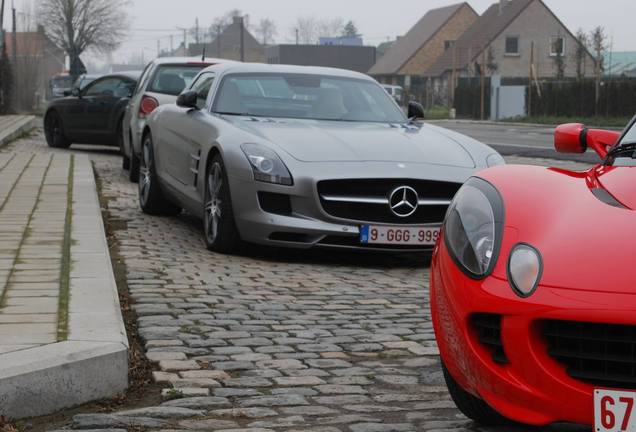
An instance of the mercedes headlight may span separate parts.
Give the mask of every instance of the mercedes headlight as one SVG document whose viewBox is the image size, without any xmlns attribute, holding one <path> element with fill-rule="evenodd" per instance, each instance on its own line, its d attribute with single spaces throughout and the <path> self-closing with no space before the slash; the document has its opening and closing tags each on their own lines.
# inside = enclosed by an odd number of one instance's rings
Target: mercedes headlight
<svg viewBox="0 0 636 432">
<path fill-rule="evenodd" d="M 289 171 L 278 155 L 271 149 L 263 145 L 257 144 L 244 144 L 240 146 L 249 161 L 252 168 L 255 180 L 263 182 L 285 185 L 289 186 L 293 185 L 293 180 Z"/>
<path fill-rule="evenodd" d="M 500 195 L 493 185 L 482 179 L 473 177 L 460 189 L 449 207 L 444 225 L 444 234 L 446 245 L 451 256 L 465 274 L 474 279 L 482 279 L 490 274 L 497 260 L 500 247 L 504 213 L 503 203 Z"/>
</svg>

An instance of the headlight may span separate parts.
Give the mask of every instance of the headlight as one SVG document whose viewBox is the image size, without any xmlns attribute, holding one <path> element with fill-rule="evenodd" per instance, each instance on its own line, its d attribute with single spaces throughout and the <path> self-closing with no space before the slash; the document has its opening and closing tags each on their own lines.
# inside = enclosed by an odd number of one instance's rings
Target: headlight
<svg viewBox="0 0 636 432">
<path fill-rule="evenodd" d="M 542 261 L 540 253 L 533 247 L 527 244 L 521 243 L 514 247 L 510 255 L 508 263 L 508 276 L 511 286 L 518 295 L 525 298 L 533 294 L 537 287 L 542 273 Z"/>
<path fill-rule="evenodd" d="M 285 185 L 289 186 L 293 185 L 293 180 L 289 171 L 278 155 L 274 151 L 263 145 L 255 144 L 244 144 L 240 147 L 248 159 L 252 167 L 255 180 L 263 182 Z"/>
<path fill-rule="evenodd" d="M 492 167 L 497 166 L 504 165 L 506 164 L 505 160 L 501 155 L 497 153 L 493 153 L 488 156 L 486 161 L 488 167 Z"/>
<path fill-rule="evenodd" d="M 458 192 L 449 208 L 444 225 L 444 234 L 446 245 L 451 256 L 465 274 L 474 279 L 482 279 L 490 274 L 497 260 L 501 241 L 501 236 L 503 225 L 504 212 L 502 199 L 494 186 L 482 179 L 473 176 Z"/>
</svg>

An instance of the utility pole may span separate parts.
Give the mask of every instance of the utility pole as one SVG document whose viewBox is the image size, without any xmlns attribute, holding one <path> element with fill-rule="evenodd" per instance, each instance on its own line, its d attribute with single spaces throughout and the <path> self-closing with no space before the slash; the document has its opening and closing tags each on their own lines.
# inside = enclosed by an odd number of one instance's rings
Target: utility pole
<svg viewBox="0 0 636 432">
<path fill-rule="evenodd" d="M 448 92 L 448 105 L 449 109 L 453 108 L 455 92 L 457 84 L 456 68 L 457 60 L 457 55 L 456 44 L 454 41 L 452 44 L 452 66 L 451 81 L 451 85 Z"/>
<path fill-rule="evenodd" d="M 174 50 L 173 45 L 173 35 L 170 35 L 170 55 L 173 55 Z"/>
<path fill-rule="evenodd" d="M 184 28 L 183 31 L 183 38 L 184 52 L 184 56 L 188 56 L 187 43 L 187 29 Z"/>
<path fill-rule="evenodd" d="M 481 74 L 480 87 L 481 96 L 480 101 L 480 117 L 483 121 L 485 117 L 485 71 L 486 55 L 486 51 L 484 48 L 482 51 L 482 63 L 480 69 Z"/>
<path fill-rule="evenodd" d="M 296 41 L 296 45 L 299 45 L 299 30 L 297 27 L 295 30 Z"/>
<path fill-rule="evenodd" d="M 12 20 L 13 18 L 12 27 L 13 32 L 12 45 L 13 69 L 15 94 L 14 95 L 14 101 L 16 101 L 15 108 L 19 108 L 18 104 L 19 96 L 19 85 L 20 81 L 18 77 L 17 50 L 17 26 L 16 11 L 15 7 L 12 7 Z"/>
<path fill-rule="evenodd" d="M 199 21 L 198 16 L 195 21 L 195 40 L 198 45 L 199 43 Z"/>
<path fill-rule="evenodd" d="M 529 75 L 528 99 L 527 110 L 527 116 L 531 118 L 532 108 L 533 85 L 534 65 L 534 41 L 532 41 L 531 44 L 530 60 Z"/>
<path fill-rule="evenodd" d="M 245 49 L 244 32 L 245 34 L 244 25 L 244 17 L 240 17 L 240 58 L 241 62 L 245 62 Z"/>
<path fill-rule="evenodd" d="M 159 54 L 161 54 L 160 49 L 160 39 L 158 39 L 157 42 L 157 57 L 158 59 L 161 55 Z"/>
<path fill-rule="evenodd" d="M 217 58 L 221 58 L 221 38 L 222 26 L 219 22 L 219 24 L 217 24 L 216 29 L 217 37 L 216 35 L 217 54 Z"/>
</svg>

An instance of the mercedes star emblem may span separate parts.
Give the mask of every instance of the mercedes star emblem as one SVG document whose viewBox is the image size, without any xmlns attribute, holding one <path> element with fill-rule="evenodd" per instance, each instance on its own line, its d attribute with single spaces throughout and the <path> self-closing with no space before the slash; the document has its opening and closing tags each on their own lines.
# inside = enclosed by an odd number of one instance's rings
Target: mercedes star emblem
<svg viewBox="0 0 636 432">
<path fill-rule="evenodd" d="M 408 217 L 414 214 L 418 207 L 418 202 L 419 198 L 416 190 L 408 186 L 400 186 L 391 192 L 389 199 L 389 206 L 391 210 L 396 216 L 404 218 Z"/>
</svg>

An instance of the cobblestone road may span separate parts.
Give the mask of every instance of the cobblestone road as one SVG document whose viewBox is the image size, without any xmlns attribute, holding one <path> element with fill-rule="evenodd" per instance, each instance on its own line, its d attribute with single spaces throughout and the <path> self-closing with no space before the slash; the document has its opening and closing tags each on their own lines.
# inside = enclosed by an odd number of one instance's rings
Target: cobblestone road
<svg viewBox="0 0 636 432">
<path fill-rule="evenodd" d="M 206 252 L 199 222 L 185 214 L 175 219 L 143 216 L 136 204 L 136 187 L 125 180 L 120 169 L 120 159 L 109 151 L 71 149 L 71 152 L 91 152 L 100 179 L 111 225 L 119 227 L 113 239 L 127 270 L 127 283 L 138 318 L 139 331 L 149 358 L 155 365 L 154 377 L 164 388 L 166 401 L 157 406 L 106 414 L 101 413 L 76 415 L 71 426 L 80 429 L 117 430 L 207 430 L 335 432 L 522 430 L 509 427 L 498 429 L 477 428 L 457 411 L 444 386 L 428 308 L 428 270 L 418 257 L 385 257 L 317 252 L 291 252 L 258 249 L 249 257 L 229 257 Z M 48 152 L 39 134 L 10 146 L 13 151 Z M 573 427 L 553 426 L 550 431 L 581 430 Z M 529 162 L 512 158 L 512 162 Z"/>
</svg>

